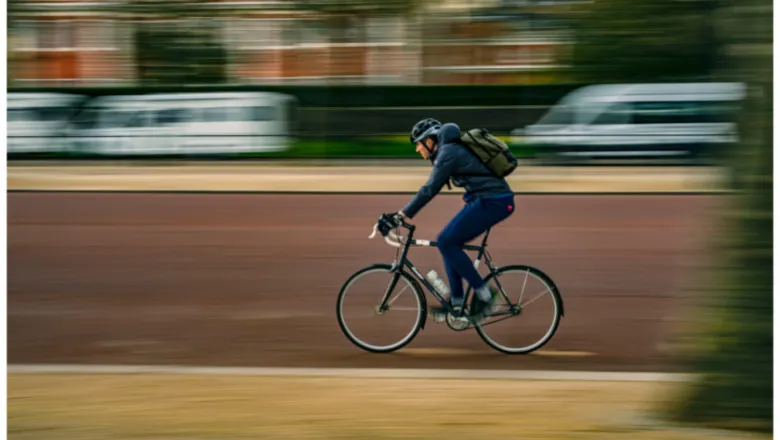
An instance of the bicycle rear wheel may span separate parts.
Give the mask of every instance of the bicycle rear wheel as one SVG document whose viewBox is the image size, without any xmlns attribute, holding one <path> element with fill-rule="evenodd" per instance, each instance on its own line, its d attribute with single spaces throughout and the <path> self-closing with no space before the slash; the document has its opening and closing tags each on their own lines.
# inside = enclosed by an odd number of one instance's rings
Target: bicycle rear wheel
<svg viewBox="0 0 780 440">
<path fill-rule="evenodd" d="M 540 348 L 552 338 L 558 328 L 563 312 L 563 304 L 559 291 L 551 279 L 540 270 L 529 266 L 518 265 L 503 267 L 486 279 L 490 286 L 498 291 L 500 296 L 494 309 L 494 313 L 475 326 L 478 333 L 485 342 L 496 350 L 509 354 L 527 354 Z"/>
<path fill-rule="evenodd" d="M 424 296 L 414 279 L 405 272 L 396 273 L 392 271 L 392 266 L 385 264 L 378 264 L 359 270 L 346 281 L 339 294 L 337 301 L 336 313 L 341 330 L 352 343 L 369 352 L 385 353 L 400 349 L 412 340 L 423 326 L 427 308 Z M 379 311 L 379 306 L 387 294 L 387 308 Z"/>
</svg>

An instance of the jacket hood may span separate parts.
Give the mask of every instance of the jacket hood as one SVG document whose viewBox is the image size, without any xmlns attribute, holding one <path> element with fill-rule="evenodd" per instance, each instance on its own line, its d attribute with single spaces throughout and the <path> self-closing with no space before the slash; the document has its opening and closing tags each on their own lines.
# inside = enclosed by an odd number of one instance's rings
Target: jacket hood
<svg viewBox="0 0 780 440">
<path fill-rule="evenodd" d="M 442 127 L 438 134 L 438 144 L 440 145 L 451 142 L 455 140 L 460 139 L 461 135 L 460 129 L 458 125 L 454 123 L 445 123 Z"/>
</svg>

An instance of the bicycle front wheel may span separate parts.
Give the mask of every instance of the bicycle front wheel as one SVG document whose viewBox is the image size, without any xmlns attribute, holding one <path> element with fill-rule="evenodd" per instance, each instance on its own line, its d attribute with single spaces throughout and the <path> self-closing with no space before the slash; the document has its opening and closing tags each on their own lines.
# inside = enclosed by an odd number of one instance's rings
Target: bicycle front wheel
<svg viewBox="0 0 780 440">
<path fill-rule="evenodd" d="M 532 352 L 542 347 L 554 336 L 563 315 L 563 303 L 557 287 L 549 277 L 538 269 L 528 266 L 517 265 L 500 268 L 496 273 L 490 275 L 486 280 L 490 286 L 500 293 L 492 314 L 476 326 L 477 332 L 484 341 L 497 350 L 509 354 L 524 354 Z"/>
<path fill-rule="evenodd" d="M 339 294 L 337 301 L 337 318 L 342 331 L 350 341 L 359 347 L 370 352 L 385 353 L 397 350 L 409 343 L 417 334 L 424 323 L 426 307 L 425 299 L 413 277 L 404 272 L 397 273 L 392 271 L 392 266 L 385 264 L 378 264 L 359 270 L 346 281 Z M 386 297 L 386 308 L 381 309 L 380 305 Z"/>
</svg>

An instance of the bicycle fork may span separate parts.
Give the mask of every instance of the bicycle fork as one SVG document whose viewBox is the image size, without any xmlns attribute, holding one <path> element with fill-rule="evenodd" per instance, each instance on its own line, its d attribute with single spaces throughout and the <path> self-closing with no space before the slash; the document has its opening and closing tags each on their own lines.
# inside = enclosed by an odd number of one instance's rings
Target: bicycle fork
<svg viewBox="0 0 780 440">
<path fill-rule="evenodd" d="M 397 284 L 400 278 L 400 272 L 396 270 L 393 273 L 393 275 L 380 304 L 377 306 L 376 313 L 378 314 L 382 314 L 389 309 L 388 301 L 393 290 Z"/>
</svg>

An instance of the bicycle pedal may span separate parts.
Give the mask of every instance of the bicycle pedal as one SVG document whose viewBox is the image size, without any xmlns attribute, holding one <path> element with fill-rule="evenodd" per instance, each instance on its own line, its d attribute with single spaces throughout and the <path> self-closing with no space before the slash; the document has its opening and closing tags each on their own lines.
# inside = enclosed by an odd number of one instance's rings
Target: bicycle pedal
<svg viewBox="0 0 780 440">
<path fill-rule="evenodd" d="M 434 322 L 439 323 L 441 323 L 445 321 L 446 319 L 446 314 L 440 313 L 435 313 L 434 312 L 433 317 Z"/>
</svg>

